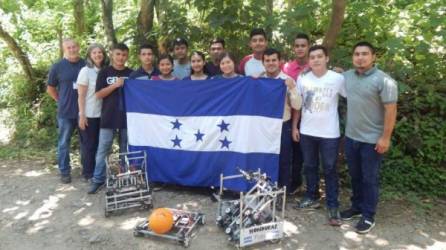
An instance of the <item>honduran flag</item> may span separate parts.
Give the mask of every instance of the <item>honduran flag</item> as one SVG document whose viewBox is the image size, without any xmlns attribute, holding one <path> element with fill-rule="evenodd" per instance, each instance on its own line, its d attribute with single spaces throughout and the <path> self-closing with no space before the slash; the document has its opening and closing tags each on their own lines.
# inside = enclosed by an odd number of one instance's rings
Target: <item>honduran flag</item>
<svg viewBox="0 0 446 250">
<path fill-rule="evenodd" d="M 151 181 L 189 186 L 218 187 L 221 173 L 225 176 L 239 174 L 238 168 L 251 171 L 260 169 L 271 177 L 273 181 L 277 182 L 281 132 L 286 90 L 283 80 L 265 79 L 255 79 L 247 77 L 240 77 L 232 79 L 218 79 L 194 81 L 166 81 L 126 80 L 124 90 L 127 118 L 129 151 L 145 150 L 147 154 L 148 176 Z M 242 179 L 235 179 L 224 183 L 224 187 L 242 192 L 250 186 Z"/>
</svg>

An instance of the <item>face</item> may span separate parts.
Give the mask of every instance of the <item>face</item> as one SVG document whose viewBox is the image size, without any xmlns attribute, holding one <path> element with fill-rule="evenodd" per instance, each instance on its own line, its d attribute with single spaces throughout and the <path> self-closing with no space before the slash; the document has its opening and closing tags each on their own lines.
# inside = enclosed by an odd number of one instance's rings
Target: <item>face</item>
<svg viewBox="0 0 446 250">
<path fill-rule="evenodd" d="M 128 58 L 128 51 L 120 50 L 121 49 L 117 49 L 113 50 L 111 55 L 112 63 L 114 66 L 121 67 L 125 66 L 125 64 Z"/>
<path fill-rule="evenodd" d="M 254 35 L 250 40 L 250 46 L 253 52 L 256 53 L 263 53 L 265 50 L 267 46 L 267 42 L 266 38 L 262 35 Z"/>
<path fill-rule="evenodd" d="M 204 65 L 204 61 L 203 61 L 202 57 L 196 54 L 194 54 L 191 58 L 191 68 L 192 68 L 194 72 L 202 72 L 203 70 Z"/>
<path fill-rule="evenodd" d="M 263 58 L 263 64 L 268 75 L 275 75 L 279 73 L 280 71 L 280 62 L 279 58 L 277 54 L 273 54 L 271 55 L 264 55 Z"/>
<path fill-rule="evenodd" d="M 166 58 L 161 60 L 160 60 L 158 64 L 159 69 L 162 75 L 166 76 L 170 74 L 172 72 L 172 68 L 173 66 L 170 60 Z"/>
<path fill-rule="evenodd" d="M 151 66 L 153 61 L 153 53 L 151 49 L 142 49 L 139 54 L 139 59 L 142 65 L 146 65 Z"/>
<path fill-rule="evenodd" d="M 181 45 L 175 45 L 174 48 L 174 52 L 175 58 L 181 60 L 181 59 L 185 59 L 187 56 L 187 46 L 183 44 Z"/>
<path fill-rule="evenodd" d="M 75 42 L 71 40 L 68 40 L 63 43 L 63 50 L 65 58 L 66 58 L 69 60 L 75 60 L 79 58 L 79 45 Z"/>
<path fill-rule="evenodd" d="M 371 68 L 372 68 L 376 58 L 376 55 L 372 53 L 372 51 L 369 47 L 365 46 L 359 46 L 357 47 L 356 47 L 353 53 L 353 63 L 354 67 L 360 70 L 367 70 Z"/>
<path fill-rule="evenodd" d="M 224 50 L 223 45 L 220 43 L 213 43 L 210 47 L 210 55 L 212 59 L 212 60 L 216 60 L 219 56 Z"/>
<path fill-rule="evenodd" d="M 99 67 L 103 63 L 104 57 L 103 51 L 99 48 L 95 48 L 91 51 L 90 56 L 90 57 L 94 64 Z"/>
<path fill-rule="evenodd" d="M 234 73 L 235 71 L 234 72 L 235 67 L 234 63 L 230 58 L 226 56 L 220 62 L 220 68 L 223 74 L 229 75 Z"/>
<path fill-rule="evenodd" d="M 328 56 L 325 55 L 323 51 L 324 50 L 319 49 L 311 52 L 310 51 L 309 58 L 309 65 L 312 70 L 326 70 L 327 68 L 327 64 L 329 60 Z"/>
<path fill-rule="evenodd" d="M 309 44 L 307 40 L 305 39 L 299 38 L 294 40 L 293 50 L 297 59 L 302 59 L 300 60 L 306 59 L 306 58 L 308 54 Z"/>
</svg>

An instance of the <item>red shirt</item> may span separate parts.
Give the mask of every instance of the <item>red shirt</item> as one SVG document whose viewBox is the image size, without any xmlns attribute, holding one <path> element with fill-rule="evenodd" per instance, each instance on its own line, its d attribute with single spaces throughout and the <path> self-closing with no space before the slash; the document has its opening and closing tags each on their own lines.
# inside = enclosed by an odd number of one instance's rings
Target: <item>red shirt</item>
<svg viewBox="0 0 446 250">
<path fill-rule="evenodd" d="M 309 68 L 308 63 L 301 65 L 296 61 L 298 60 L 292 60 L 294 61 L 290 61 L 283 65 L 282 69 L 284 73 L 285 73 L 295 80 L 297 81 L 297 79 L 300 73 Z"/>
</svg>

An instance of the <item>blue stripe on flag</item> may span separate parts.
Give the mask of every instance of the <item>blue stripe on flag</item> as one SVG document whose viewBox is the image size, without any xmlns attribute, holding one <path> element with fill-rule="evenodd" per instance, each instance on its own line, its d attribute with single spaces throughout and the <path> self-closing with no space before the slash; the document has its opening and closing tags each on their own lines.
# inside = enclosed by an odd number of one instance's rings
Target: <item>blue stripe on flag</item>
<svg viewBox="0 0 446 250">
<path fill-rule="evenodd" d="M 283 113 L 284 98 L 286 89 L 283 80 L 262 78 L 254 79 L 250 77 L 240 77 L 233 79 L 217 79 L 198 81 L 188 81 L 184 80 L 166 81 L 126 80 L 124 88 L 127 112 L 134 112 L 165 115 L 172 116 L 216 116 L 239 115 L 248 115 L 263 116 L 282 119 Z"/>
<path fill-rule="evenodd" d="M 240 174 L 236 167 L 250 171 L 256 171 L 260 168 L 264 172 L 273 180 L 277 180 L 278 176 L 278 171 L 277 164 L 279 156 L 276 154 L 263 154 L 253 153 L 245 154 L 233 152 L 201 152 L 173 150 L 149 147 L 135 146 L 130 146 L 128 150 L 133 151 L 145 150 L 147 152 L 148 174 L 151 181 L 182 185 L 187 186 L 200 186 L 207 187 L 211 186 L 220 187 L 220 175 L 222 172 L 224 176 Z M 226 180 L 224 186 L 231 190 L 240 191 L 246 191 L 251 185 L 242 179 Z"/>
</svg>

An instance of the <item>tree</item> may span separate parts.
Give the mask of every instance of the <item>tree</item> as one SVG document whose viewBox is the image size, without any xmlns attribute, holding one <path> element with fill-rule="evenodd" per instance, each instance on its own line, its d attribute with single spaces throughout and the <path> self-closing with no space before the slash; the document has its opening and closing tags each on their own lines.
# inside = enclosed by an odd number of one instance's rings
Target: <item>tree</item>
<svg viewBox="0 0 446 250">
<path fill-rule="evenodd" d="M 332 7 L 331 20 L 325 34 L 325 38 L 324 39 L 323 44 L 328 50 L 329 52 L 335 46 L 336 42 L 337 35 L 338 35 L 341 29 L 343 21 L 344 21 L 344 17 L 346 5 L 346 0 L 332 0 Z"/>
<path fill-rule="evenodd" d="M 86 29 L 85 17 L 84 10 L 84 0 L 73 0 L 74 10 L 73 16 L 74 16 L 75 36 L 77 37 L 81 37 L 85 31 Z"/>
<path fill-rule="evenodd" d="M 155 7 L 155 0 L 141 0 L 140 5 L 140 10 L 138 14 L 137 21 L 137 25 L 136 36 L 135 40 L 138 44 L 142 44 L 147 42 L 147 38 L 148 34 L 152 31 L 154 19 Z"/>
<path fill-rule="evenodd" d="M 32 66 L 27 55 L 22 49 L 16 41 L 7 31 L 3 29 L 2 23 L 0 23 L 0 38 L 5 42 L 15 58 L 18 60 L 28 81 L 30 82 L 34 82 L 34 71 Z"/>
<path fill-rule="evenodd" d="M 101 0 L 102 10 L 102 19 L 105 31 L 105 35 L 107 40 L 107 44 L 111 47 L 112 45 L 117 43 L 113 22 L 113 0 Z"/>
</svg>

